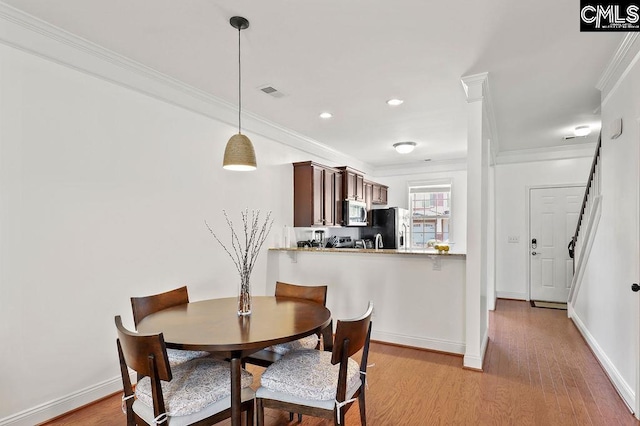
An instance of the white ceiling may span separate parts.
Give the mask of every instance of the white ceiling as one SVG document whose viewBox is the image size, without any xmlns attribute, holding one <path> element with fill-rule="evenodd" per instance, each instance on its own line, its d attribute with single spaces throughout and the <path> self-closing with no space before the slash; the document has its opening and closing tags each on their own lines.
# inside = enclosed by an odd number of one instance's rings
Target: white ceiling
<svg viewBox="0 0 640 426">
<path fill-rule="evenodd" d="M 496 119 L 498 152 L 537 148 L 542 149 L 596 141 L 597 131 L 589 137 L 562 141 L 576 125 L 589 124 L 599 129 L 600 92 L 594 87 L 625 33 L 579 33 L 579 2 L 571 1 L 460 0 L 456 2 L 416 0 L 391 1 L 385 0 L 269 0 L 3 0 L 10 5 L 54 25 L 232 103 L 237 104 L 237 31 L 228 24 L 229 17 L 240 14 L 250 20 L 250 28 L 242 32 L 243 109 L 361 160 L 374 167 L 421 163 L 424 159 L 443 160 L 463 158 L 466 154 L 466 102 L 460 77 L 488 71 L 491 98 Z M 392 143 L 408 140 L 418 142 L 414 153 L 400 156 L 392 148 Z M 269 84 L 287 96 L 275 99 L 258 89 Z M 391 108 L 384 101 L 396 97 L 405 100 L 402 106 Z M 327 121 L 317 118 L 321 111 L 331 111 L 335 116 Z"/>
</svg>

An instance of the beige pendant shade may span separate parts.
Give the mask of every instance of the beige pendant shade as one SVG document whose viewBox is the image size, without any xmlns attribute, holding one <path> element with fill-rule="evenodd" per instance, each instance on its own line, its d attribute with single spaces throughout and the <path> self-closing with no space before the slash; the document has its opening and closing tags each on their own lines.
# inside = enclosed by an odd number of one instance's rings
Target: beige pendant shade
<svg viewBox="0 0 640 426">
<path fill-rule="evenodd" d="M 242 171 L 251 171 L 257 169 L 256 157 L 254 148 L 249 138 L 241 133 L 242 102 L 241 89 L 241 67 L 240 32 L 249 27 L 249 22 L 245 18 L 238 16 L 234 16 L 229 21 L 232 27 L 238 30 L 238 133 L 232 136 L 227 143 L 225 150 L 223 162 L 223 168 L 227 170 Z"/>
<path fill-rule="evenodd" d="M 256 158 L 254 148 L 249 138 L 243 134 L 237 133 L 231 137 L 227 143 L 225 150 L 223 162 L 223 168 L 228 170 L 243 171 L 248 171 L 255 170 L 257 166 Z"/>
</svg>

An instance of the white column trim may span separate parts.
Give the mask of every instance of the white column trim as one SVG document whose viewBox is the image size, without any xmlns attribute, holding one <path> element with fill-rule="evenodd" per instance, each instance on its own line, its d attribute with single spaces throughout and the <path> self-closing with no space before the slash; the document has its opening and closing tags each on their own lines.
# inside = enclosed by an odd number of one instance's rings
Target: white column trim
<svg viewBox="0 0 640 426">
<path fill-rule="evenodd" d="M 461 82 L 467 98 L 468 103 L 472 102 L 483 101 L 483 120 L 486 120 L 489 129 L 490 147 L 490 165 L 496 164 L 497 155 L 500 151 L 499 146 L 499 140 L 496 121 L 489 83 L 489 74 L 486 72 L 476 74 L 462 77 Z"/>
<path fill-rule="evenodd" d="M 488 258 L 486 254 L 486 236 L 488 229 L 488 204 L 490 197 L 488 186 L 488 172 L 491 156 L 489 141 L 491 137 L 490 100 L 488 89 L 488 72 L 462 77 L 462 84 L 467 97 L 467 238 L 467 259 L 465 296 L 466 302 L 465 354 L 463 363 L 466 368 L 481 369 L 485 354 L 488 329 L 488 313 L 486 299 L 483 305 L 483 293 L 486 297 L 488 274 Z"/>
</svg>

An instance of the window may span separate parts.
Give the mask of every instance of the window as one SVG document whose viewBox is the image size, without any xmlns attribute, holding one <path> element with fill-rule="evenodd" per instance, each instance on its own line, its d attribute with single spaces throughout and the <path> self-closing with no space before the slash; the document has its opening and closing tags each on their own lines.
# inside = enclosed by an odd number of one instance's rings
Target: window
<svg viewBox="0 0 640 426">
<path fill-rule="evenodd" d="M 436 240 L 445 242 L 449 240 L 451 233 L 451 184 L 422 184 L 422 185 L 409 185 L 409 205 L 411 218 L 412 230 L 411 237 L 412 247 L 417 248 L 426 248 L 429 240 Z"/>
</svg>

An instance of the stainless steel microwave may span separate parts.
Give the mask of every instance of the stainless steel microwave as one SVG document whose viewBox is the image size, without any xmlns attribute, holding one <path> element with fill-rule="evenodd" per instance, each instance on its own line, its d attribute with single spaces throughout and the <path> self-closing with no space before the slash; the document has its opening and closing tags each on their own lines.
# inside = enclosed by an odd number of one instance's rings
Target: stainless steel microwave
<svg viewBox="0 0 640 426">
<path fill-rule="evenodd" d="M 343 203 L 343 226 L 367 226 L 367 210 L 365 202 L 349 200 L 345 200 Z"/>
</svg>

